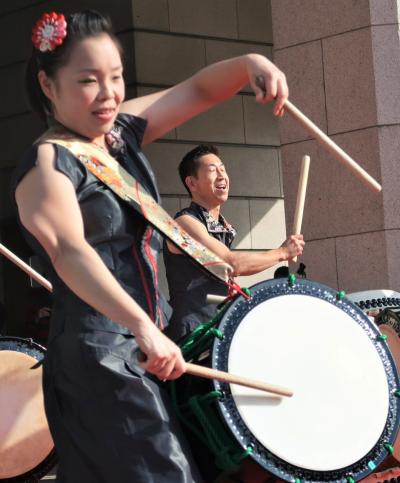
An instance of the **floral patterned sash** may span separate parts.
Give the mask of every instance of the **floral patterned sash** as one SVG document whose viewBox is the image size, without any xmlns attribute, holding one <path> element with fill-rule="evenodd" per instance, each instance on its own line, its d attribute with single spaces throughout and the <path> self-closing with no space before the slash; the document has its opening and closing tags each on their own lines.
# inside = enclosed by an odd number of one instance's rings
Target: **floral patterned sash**
<svg viewBox="0 0 400 483">
<path fill-rule="evenodd" d="M 226 282 L 232 269 L 229 265 L 218 257 L 211 251 L 196 241 L 177 224 L 132 175 L 127 172 L 114 158 L 100 147 L 73 137 L 67 132 L 53 131 L 49 130 L 38 141 L 57 144 L 66 148 L 80 161 L 85 165 L 88 170 L 105 184 L 121 198 L 143 215 L 148 222 L 180 249 L 193 259 L 203 268 L 215 277 Z"/>
</svg>

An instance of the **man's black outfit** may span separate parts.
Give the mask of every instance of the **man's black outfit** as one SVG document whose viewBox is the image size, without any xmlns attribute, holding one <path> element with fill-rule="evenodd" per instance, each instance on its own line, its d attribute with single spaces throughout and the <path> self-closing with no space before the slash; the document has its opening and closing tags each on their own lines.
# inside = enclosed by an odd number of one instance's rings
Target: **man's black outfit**
<svg viewBox="0 0 400 483">
<path fill-rule="evenodd" d="M 170 296 L 169 302 L 173 309 L 173 314 L 165 333 L 172 339 L 176 341 L 193 331 L 197 326 L 213 317 L 216 312 L 215 304 L 207 305 L 206 300 L 207 294 L 227 295 L 227 286 L 222 282 L 212 279 L 184 255 L 171 253 L 164 242 L 164 259 Z M 206 209 L 193 201 L 190 206 L 180 211 L 175 215 L 175 219 L 183 215 L 189 215 L 201 222 L 206 228 L 209 234 L 230 248 L 237 231 L 220 215 L 218 220 L 214 219 Z"/>
</svg>

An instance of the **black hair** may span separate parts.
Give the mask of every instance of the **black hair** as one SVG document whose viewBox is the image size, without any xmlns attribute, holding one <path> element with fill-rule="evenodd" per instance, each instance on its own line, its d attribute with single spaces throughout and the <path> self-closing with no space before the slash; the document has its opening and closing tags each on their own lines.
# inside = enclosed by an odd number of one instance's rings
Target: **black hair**
<svg viewBox="0 0 400 483">
<path fill-rule="evenodd" d="M 187 176 L 196 176 L 198 169 L 200 165 L 199 159 L 203 156 L 209 154 L 219 155 L 219 152 L 216 146 L 210 145 L 202 144 L 187 153 L 183 158 L 179 165 L 179 173 L 181 180 L 189 194 L 191 197 L 191 193 L 185 181 Z"/>
<path fill-rule="evenodd" d="M 63 43 L 51 51 L 42 52 L 33 46 L 32 54 L 26 68 L 26 88 L 29 101 L 33 109 L 46 121 L 52 116 L 52 109 L 51 102 L 44 93 L 41 88 L 38 78 L 39 71 L 43 70 L 49 78 L 54 78 L 59 68 L 67 64 L 73 45 L 78 41 L 88 37 L 94 37 L 104 34 L 108 34 L 115 43 L 122 55 L 122 49 L 120 43 L 113 32 L 110 19 L 93 10 L 84 10 L 77 13 L 74 13 L 66 17 L 67 29 L 67 34 L 63 41 Z"/>
<path fill-rule="evenodd" d="M 284 278 L 289 276 L 289 268 L 286 266 L 281 266 L 277 268 L 274 273 L 274 279 L 280 278 Z"/>
</svg>

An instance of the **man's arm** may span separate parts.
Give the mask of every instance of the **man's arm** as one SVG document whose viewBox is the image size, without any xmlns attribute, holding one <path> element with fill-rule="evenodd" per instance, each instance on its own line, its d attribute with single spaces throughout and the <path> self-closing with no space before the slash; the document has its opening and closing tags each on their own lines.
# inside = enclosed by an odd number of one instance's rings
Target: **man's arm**
<svg viewBox="0 0 400 483">
<path fill-rule="evenodd" d="M 233 267 L 234 271 L 234 276 L 255 274 L 273 266 L 280 262 L 289 260 L 302 254 L 305 242 L 302 235 L 292 235 L 278 248 L 266 251 L 257 252 L 249 251 L 233 251 L 228 248 L 221 242 L 216 239 L 209 234 L 206 228 L 201 222 L 189 215 L 183 215 L 176 219 L 177 223 L 196 240 L 212 251 L 222 259 Z M 175 254 L 181 253 L 177 248 L 168 243 L 168 249 Z"/>
</svg>

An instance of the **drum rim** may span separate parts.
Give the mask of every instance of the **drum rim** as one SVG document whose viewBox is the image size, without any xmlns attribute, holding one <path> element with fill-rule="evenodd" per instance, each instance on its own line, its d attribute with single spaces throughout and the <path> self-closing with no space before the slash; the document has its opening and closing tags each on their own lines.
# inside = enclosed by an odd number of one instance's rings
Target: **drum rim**
<svg viewBox="0 0 400 483">
<path fill-rule="evenodd" d="M 33 357 L 39 362 L 43 360 L 46 353 L 46 348 L 36 342 L 30 338 L 28 339 L 15 336 L 0 336 L 0 350 L 15 350 L 15 346 L 5 347 L 6 343 L 14 343 L 18 344 L 18 347 L 24 347 L 29 350 L 24 352 L 22 351 L 16 351 L 18 352 L 22 352 Z M 40 353 L 41 357 L 38 357 Z"/>
<path fill-rule="evenodd" d="M 0 351 L 5 350 L 10 350 L 23 353 L 32 357 L 38 361 L 38 364 L 41 364 L 46 354 L 46 348 L 32 340 L 15 336 L 0 336 Z M 1 482 L 25 482 L 34 481 L 43 477 L 57 464 L 57 458 L 54 446 L 53 448 L 45 458 L 36 466 L 30 470 L 20 475 L 13 476 L 13 477 L 0 479 Z M 16 350 L 16 348 L 22 348 L 26 350 Z"/>
<path fill-rule="evenodd" d="M 56 465 L 58 461 L 56 453 L 54 447 L 43 461 L 37 466 L 31 470 L 20 475 L 15 476 L 10 478 L 0 479 L 0 482 L 7 483 L 26 483 L 35 482 L 39 479 L 48 474 Z"/>
<path fill-rule="evenodd" d="M 365 457 L 348 467 L 332 471 L 320 471 L 304 469 L 284 461 L 259 444 L 245 424 L 232 397 L 229 384 L 214 381 L 214 388 L 223 393 L 224 397 L 219 400 L 217 406 L 220 414 L 240 446 L 246 449 L 249 445 L 254 449 L 250 456 L 268 471 L 287 481 L 293 481 L 293 474 L 301 481 L 324 481 L 334 483 L 343 482 L 343 478 L 351 477 L 358 480 L 368 475 L 381 463 L 388 453 L 384 443 L 394 444 L 400 422 L 400 400 L 394 393 L 399 387 L 399 377 L 394 359 L 386 343 L 374 339 L 380 334 L 378 327 L 353 303 L 346 298 L 337 297 L 337 292 L 331 288 L 322 284 L 308 280 L 297 280 L 292 284 L 286 279 L 274 279 L 261 282 L 252 286 L 250 290 L 254 297 L 248 301 L 241 296 L 234 300 L 221 317 L 218 329 L 226 334 L 223 340 L 216 338 L 213 343 L 212 354 L 212 367 L 221 370 L 227 370 L 229 348 L 236 329 L 242 319 L 249 311 L 260 303 L 272 298 L 290 294 L 300 294 L 312 296 L 325 300 L 343 310 L 365 329 L 375 347 L 384 366 L 390 393 L 389 410 L 386 424 L 381 436 L 372 449 Z"/>
</svg>

